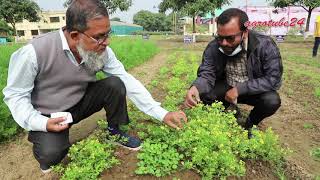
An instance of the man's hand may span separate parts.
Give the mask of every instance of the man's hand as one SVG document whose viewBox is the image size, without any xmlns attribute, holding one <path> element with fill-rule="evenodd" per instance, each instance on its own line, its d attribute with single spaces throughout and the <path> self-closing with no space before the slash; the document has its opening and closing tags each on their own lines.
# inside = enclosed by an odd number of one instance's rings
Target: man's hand
<svg viewBox="0 0 320 180">
<path fill-rule="evenodd" d="M 200 103 L 200 98 L 198 89 L 194 86 L 193 86 L 188 90 L 185 100 L 184 105 L 187 107 L 191 108 L 197 105 L 198 103 L 199 101 Z"/>
<path fill-rule="evenodd" d="M 238 93 L 238 91 L 236 87 L 234 87 L 232 88 L 226 92 L 225 99 L 227 101 L 230 103 L 235 104 L 237 103 Z"/>
<path fill-rule="evenodd" d="M 180 111 L 176 112 L 168 112 L 164 118 L 163 122 L 169 126 L 176 129 L 180 129 L 183 128 L 183 123 L 187 123 L 187 118 L 184 112 Z"/>
<path fill-rule="evenodd" d="M 66 120 L 65 117 L 60 117 L 58 118 L 52 118 L 48 119 L 47 123 L 46 128 L 48 132 L 59 132 L 64 130 L 68 128 L 70 126 L 67 124 L 61 125 L 60 123 Z"/>
</svg>

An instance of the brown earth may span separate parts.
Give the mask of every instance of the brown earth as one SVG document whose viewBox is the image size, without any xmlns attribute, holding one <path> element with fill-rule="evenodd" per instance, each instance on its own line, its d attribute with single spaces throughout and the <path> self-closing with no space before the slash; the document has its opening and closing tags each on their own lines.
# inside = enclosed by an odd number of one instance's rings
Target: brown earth
<svg viewBox="0 0 320 180">
<path fill-rule="evenodd" d="M 286 158 L 287 163 L 286 173 L 289 179 L 312 179 L 316 175 L 320 175 L 320 163 L 310 156 L 310 150 L 316 147 L 320 147 L 320 125 L 318 113 L 311 113 L 305 110 L 305 106 L 295 99 L 295 96 L 289 96 L 282 90 L 290 85 L 285 84 L 280 91 L 280 95 L 282 100 L 282 105 L 275 115 L 266 119 L 262 124 L 262 129 L 268 127 L 272 127 L 276 134 L 278 134 L 281 142 L 285 147 L 288 147 L 294 151 L 290 156 Z M 32 154 L 32 145 L 27 140 L 27 135 L 23 134 L 9 143 L 0 146 L 0 179 L 58 179 L 54 173 L 43 175 L 40 170 L 37 163 Z M 144 64 L 129 71 L 132 74 L 144 84 L 147 85 L 155 78 L 161 66 L 165 65 L 169 51 L 173 50 L 178 51 L 195 51 L 201 54 L 208 42 L 203 42 L 190 45 L 185 45 L 178 40 L 168 40 L 158 41 L 159 45 L 163 50 L 151 60 Z M 121 164 L 103 172 L 100 179 L 149 179 L 159 179 L 151 176 L 138 176 L 134 174 L 137 161 L 137 152 L 132 152 L 118 147 L 115 154 L 121 162 Z M 278 179 L 270 166 L 264 162 L 258 162 L 246 161 L 247 173 L 245 177 L 240 178 L 232 177 L 227 179 Z M 90 134 L 96 127 L 96 120 L 104 117 L 104 112 L 100 111 L 72 128 L 70 135 L 70 141 L 74 142 L 84 138 Z M 174 177 L 181 179 L 196 180 L 201 178 L 198 174 L 192 171 L 183 171 L 160 179 L 171 179 Z M 157 100 L 161 101 L 164 92 L 155 91 L 151 92 Z M 306 123 L 310 123 L 315 126 L 311 129 L 307 129 L 302 126 Z M 249 109 L 246 105 L 243 109 Z"/>
</svg>

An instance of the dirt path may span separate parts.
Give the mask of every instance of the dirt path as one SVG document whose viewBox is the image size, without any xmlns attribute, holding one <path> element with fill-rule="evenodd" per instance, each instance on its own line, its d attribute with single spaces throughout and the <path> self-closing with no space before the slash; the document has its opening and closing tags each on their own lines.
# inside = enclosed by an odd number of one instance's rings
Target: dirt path
<svg viewBox="0 0 320 180">
<path fill-rule="evenodd" d="M 269 127 L 272 127 L 276 134 L 278 134 L 282 143 L 287 147 L 288 147 L 294 152 L 287 158 L 288 164 L 287 171 L 294 177 L 305 179 L 311 179 L 315 175 L 320 175 L 320 162 L 316 160 L 310 156 L 310 152 L 313 148 L 320 147 L 320 127 L 319 116 L 315 116 L 313 113 L 309 113 L 305 110 L 304 106 L 294 101 L 294 99 L 288 97 L 280 91 L 280 95 L 282 100 L 282 105 L 276 114 L 265 121 L 263 123 Z M 303 127 L 305 123 L 313 124 L 314 127 L 311 129 L 307 129 Z"/>
</svg>

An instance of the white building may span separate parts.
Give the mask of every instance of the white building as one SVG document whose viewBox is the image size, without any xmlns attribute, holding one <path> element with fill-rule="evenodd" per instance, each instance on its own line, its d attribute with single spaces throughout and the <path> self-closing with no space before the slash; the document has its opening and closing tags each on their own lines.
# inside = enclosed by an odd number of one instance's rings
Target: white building
<svg viewBox="0 0 320 180">
<path fill-rule="evenodd" d="M 39 14 L 40 18 L 40 22 L 30 22 L 26 20 L 24 20 L 21 22 L 16 23 L 17 37 L 17 41 L 25 41 L 29 40 L 38 35 L 46 33 L 52 31 L 56 30 L 66 25 L 65 17 L 66 11 L 44 11 Z"/>
</svg>

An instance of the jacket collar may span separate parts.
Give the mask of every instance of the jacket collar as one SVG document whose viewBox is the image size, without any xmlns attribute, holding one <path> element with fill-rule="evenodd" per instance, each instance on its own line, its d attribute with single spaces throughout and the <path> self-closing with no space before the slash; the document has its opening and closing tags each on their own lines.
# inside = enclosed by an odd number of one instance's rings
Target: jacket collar
<svg viewBox="0 0 320 180">
<path fill-rule="evenodd" d="M 257 34 L 257 33 L 251 30 L 249 30 L 248 37 L 248 50 L 247 54 L 250 55 L 252 51 L 253 53 L 254 51 L 258 46 L 259 42 L 259 41 L 257 37 L 256 38 Z"/>
</svg>

